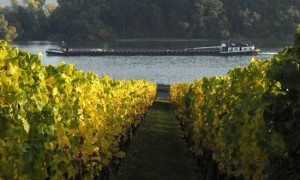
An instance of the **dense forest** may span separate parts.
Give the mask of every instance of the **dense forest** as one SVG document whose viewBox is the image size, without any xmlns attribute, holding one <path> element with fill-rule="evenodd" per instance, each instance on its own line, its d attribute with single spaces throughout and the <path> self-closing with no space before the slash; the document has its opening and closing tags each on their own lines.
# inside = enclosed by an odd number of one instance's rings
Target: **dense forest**
<svg viewBox="0 0 300 180">
<path fill-rule="evenodd" d="M 45 4 L 46 0 L 23 0 L 22 4 L 16 0 L 11 0 L 11 6 L 0 7 L 0 38 L 8 40 L 53 40 L 97 40 L 123 38 L 203 38 L 207 39 L 242 38 L 285 39 L 291 39 L 297 26 L 300 22 L 300 0 L 200 0 L 57 0 L 57 3 L 51 3 Z"/>
</svg>

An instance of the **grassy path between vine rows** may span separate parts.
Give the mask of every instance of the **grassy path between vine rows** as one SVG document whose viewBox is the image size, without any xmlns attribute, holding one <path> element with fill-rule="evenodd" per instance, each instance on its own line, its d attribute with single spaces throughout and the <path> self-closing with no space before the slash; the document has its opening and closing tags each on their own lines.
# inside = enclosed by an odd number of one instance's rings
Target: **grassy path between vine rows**
<svg viewBox="0 0 300 180">
<path fill-rule="evenodd" d="M 118 172 L 116 175 L 111 175 L 110 179 L 125 180 L 134 180 L 132 179 L 141 180 L 176 180 L 201 179 L 201 174 L 197 170 L 196 163 L 188 149 L 182 138 L 179 124 L 172 112 L 170 102 L 166 101 L 158 100 L 148 112 L 145 119 L 142 121 L 141 125 L 138 129 L 133 140 L 127 149 L 126 156 L 122 162 Z"/>
</svg>

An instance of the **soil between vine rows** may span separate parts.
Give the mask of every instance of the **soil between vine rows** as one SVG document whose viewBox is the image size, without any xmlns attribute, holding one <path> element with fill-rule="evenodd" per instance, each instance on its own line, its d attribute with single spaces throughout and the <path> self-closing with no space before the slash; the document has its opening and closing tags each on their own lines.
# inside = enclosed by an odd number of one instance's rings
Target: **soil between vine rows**
<svg viewBox="0 0 300 180">
<path fill-rule="evenodd" d="M 167 180 L 183 180 L 181 179 L 187 180 L 202 179 L 199 170 L 196 165 L 196 162 L 193 158 L 182 137 L 179 124 L 172 112 L 171 106 L 169 101 L 157 100 L 147 114 L 137 131 L 133 140 L 129 146 L 125 157 L 122 162 L 117 174 L 111 174 L 110 179 L 117 180 L 135 179 L 140 180 L 160 180 L 158 179 Z"/>
</svg>

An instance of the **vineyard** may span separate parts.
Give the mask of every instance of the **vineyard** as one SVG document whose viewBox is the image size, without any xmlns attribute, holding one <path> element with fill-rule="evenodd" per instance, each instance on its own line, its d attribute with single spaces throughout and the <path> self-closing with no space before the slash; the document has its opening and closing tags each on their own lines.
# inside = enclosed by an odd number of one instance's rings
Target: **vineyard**
<svg viewBox="0 0 300 180">
<path fill-rule="evenodd" d="M 234 177 L 245 179 L 300 179 L 300 123 L 300 26 L 298 32 L 295 36 L 295 41 L 294 46 L 284 48 L 274 58 L 266 60 L 260 60 L 252 59 L 251 64 L 245 67 L 237 67 L 229 71 L 227 75 L 200 79 L 196 80 L 192 83 L 179 83 L 171 85 L 170 96 L 176 116 L 179 120 L 186 139 L 193 153 L 197 158 L 202 169 L 207 179 L 221 179 Z"/>
<path fill-rule="evenodd" d="M 99 77 L 93 73 L 86 74 L 82 71 L 78 71 L 74 66 L 61 63 L 56 67 L 41 65 L 38 55 L 33 55 L 23 51 L 19 52 L 17 48 L 10 48 L 5 41 L 0 41 L 0 48 L 0 157 L 0 179 L 73 179 L 77 178 L 82 179 L 103 178 L 108 169 L 115 167 L 125 155 L 124 148 L 128 142 L 132 139 L 133 133 L 141 121 L 147 110 L 153 103 L 156 93 L 156 85 L 150 82 L 142 80 L 114 80 L 105 75 Z"/>
<path fill-rule="evenodd" d="M 227 75 L 200 79 L 190 83 L 177 83 L 170 86 L 170 102 L 166 100 L 155 101 L 158 85 L 145 80 L 116 80 L 104 75 L 99 77 L 92 72 L 86 73 L 77 69 L 72 65 L 61 63 L 56 66 L 43 66 L 38 56 L 9 47 L 5 41 L 0 41 L 0 179 L 108 179 L 112 170 L 117 171 L 121 162 L 128 150 L 127 161 L 121 170 L 120 176 L 115 177 L 142 177 L 157 179 L 174 179 L 182 177 L 201 179 L 300 179 L 300 25 L 293 46 L 286 47 L 271 59 L 264 60 L 252 59 L 248 66 L 235 68 L 228 71 Z M 127 148 L 140 124 L 138 138 L 131 148 Z M 180 142 L 182 135 L 194 156 L 187 156 L 185 144 Z M 168 85 L 163 88 L 165 99 Z M 196 158 L 198 167 L 194 168 L 193 162 Z M 143 118 L 148 110 L 147 118 Z M 180 132 L 177 120 L 179 120 Z"/>
</svg>

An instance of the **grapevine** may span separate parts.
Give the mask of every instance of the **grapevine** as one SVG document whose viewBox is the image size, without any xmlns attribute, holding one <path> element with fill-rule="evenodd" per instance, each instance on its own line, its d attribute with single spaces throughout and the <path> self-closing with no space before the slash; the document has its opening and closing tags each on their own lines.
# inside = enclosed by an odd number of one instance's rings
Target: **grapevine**
<svg viewBox="0 0 300 180">
<path fill-rule="evenodd" d="M 156 84 L 143 80 L 115 80 L 105 75 L 99 77 L 92 72 L 86 74 L 82 71 L 77 70 L 74 66 L 61 63 L 56 67 L 52 66 L 43 66 L 37 55 L 30 54 L 24 51 L 20 51 L 16 48 L 10 48 L 5 41 L 0 41 L 0 119 L 0 179 L 59 179 L 80 177 L 88 179 L 100 177 L 103 169 L 113 167 L 125 155 L 121 144 L 131 140 L 133 131 L 137 127 L 147 110 L 153 102 L 156 94 Z"/>
<path fill-rule="evenodd" d="M 174 108 L 174 111 L 179 121 L 184 127 L 184 131 L 193 152 L 201 161 L 206 162 L 208 158 L 213 161 L 221 175 L 240 177 L 247 179 L 300 179 L 299 161 L 300 157 L 299 150 L 300 146 L 299 133 L 299 96 L 300 89 L 299 86 L 300 69 L 299 60 L 300 55 L 299 44 L 300 27 L 298 32 L 295 36 L 295 46 L 286 47 L 271 59 L 265 60 L 260 60 L 252 59 L 250 65 L 243 67 L 237 67 L 228 71 L 227 76 L 219 76 L 201 79 L 189 84 L 179 83 L 171 85 L 170 98 Z M 209 166 L 210 162 L 203 165 Z"/>
</svg>

